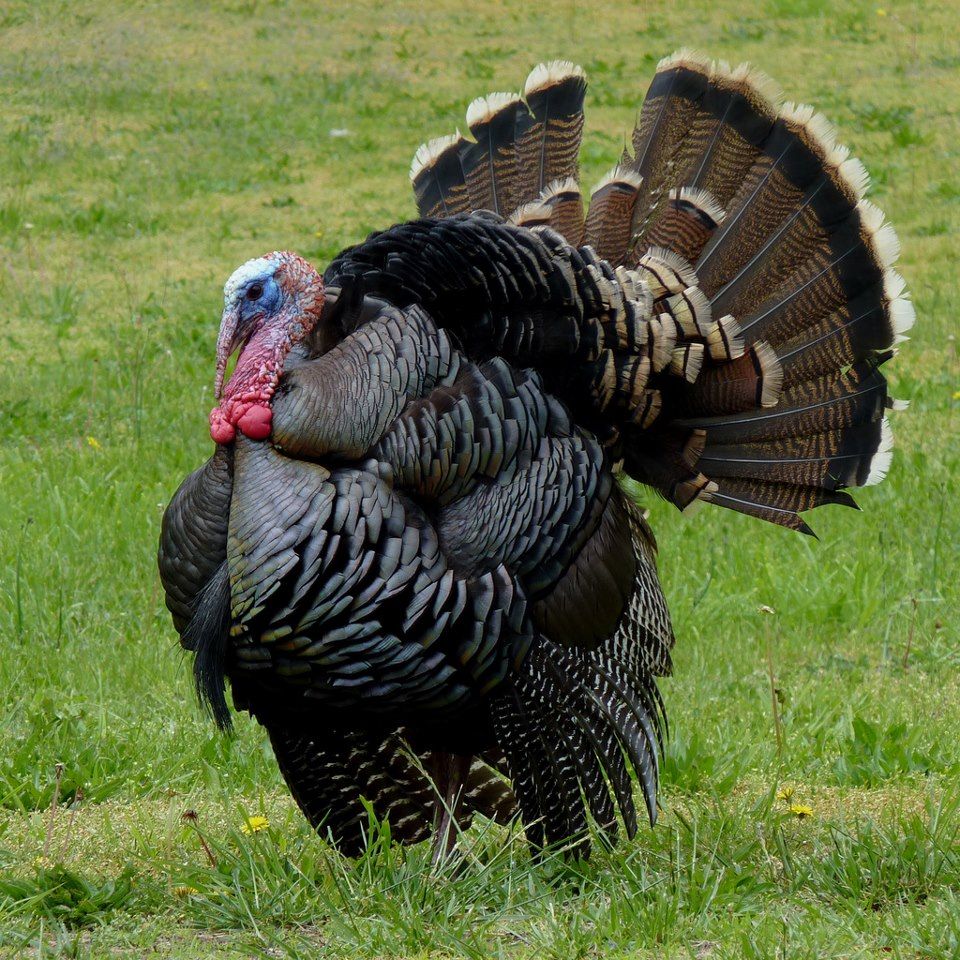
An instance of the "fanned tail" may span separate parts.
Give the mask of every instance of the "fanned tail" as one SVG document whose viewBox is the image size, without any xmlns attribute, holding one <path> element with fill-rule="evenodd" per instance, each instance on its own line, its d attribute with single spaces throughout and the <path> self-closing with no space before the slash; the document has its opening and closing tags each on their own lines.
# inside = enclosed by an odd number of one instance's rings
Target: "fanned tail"
<svg viewBox="0 0 960 960">
<path fill-rule="evenodd" d="M 855 505 L 843 488 L 873 483 L 887 472 L 892 442 L 884 411 L 896 407 L 878 370 L 913 324 L 914 312 L 901 276 L 892 269 L 900 246 L 881 212 L 863 196 L 869 180 L 862 164 L 837 142 L 830 124 L 810 107 L 784 104 L 774 83 L 750 66 L 713 63 L 684 50 L 661 62 L 645 99 L 628 152 L 595 190 L 585 219 L 576 178 L 576 151 L 582 132 L 583 73 L 568 63 L 541 64 L 528 78 L 523 99 L 493 94 L 472 107 L 474 145 L 455 137 L 421 149 L 413 178 L 421 213 L 446 216 L 508 195 L 514 223 L 535 230 L 560 259 L 562 240 L 581 248 L 570 256 L 585 314 L 578 336 L 581 368 L 564 382 L 564 398 L 609 447 L 619 443 L 626 471 L 686 511 L 709 501 L 810 533 L 799 513 L 825 503 Z"/>
<path fill-rule="evenodd" d="M 770 80 L 745 65 L 731 69 L 684 51 L 662 61 L 646 98 L 632 139 L 633 151 L 593 194 L 585 236 L 616 263 L 637 270 L 654 301 L 650 313 L 676 335 L 666 377 L 652 377 L 647 388 L 658 396 L 657 415 L 624 435 L 625 470 L 686 510 L 708 501 L 809 533 L 798 513 L 826 503 L 856 506 L 844 488 L 877 483 L 889 466 L 893 439 L 885 413 L 896 406 L 879 371 L 915 320 L 903 278 L 892 269 L 899 251 L 898 239 L 880 211 L 862 196 L 869 180 L 863 166 L 837 141 L 831 126 L 810 107 L 782 103 Z"/>
</svg>

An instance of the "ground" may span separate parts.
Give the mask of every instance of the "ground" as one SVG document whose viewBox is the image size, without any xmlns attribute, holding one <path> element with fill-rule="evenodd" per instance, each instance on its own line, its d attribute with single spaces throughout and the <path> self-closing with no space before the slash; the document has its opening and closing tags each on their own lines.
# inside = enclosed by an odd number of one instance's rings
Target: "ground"
<svg viewBox="0 0 960 960">
<path fill-rule="evenodd" d="M 960 295 L 955 263 L 960 212 L 960 49 L 956 1 L 574 2 L 403 3 L 165 2 L 6 2 L 0 5 L 0 305 L 0 652 L 0 955 L 38 957 L 711 957 L 960 957 L 960 646 L 958 642 L 960 365 L 956 340 Z M 359 862 L 344 861 L 307 830 L 285 793 L 261 731 L 242 718 L 232 738 L 217 734 L 193 702 L 190 675 L 162 603 L 154 559 L 161 510 L 183 475 L 205 459 L 221 283 L 241 261 L 274 248 L 294 248 L 320 265 L 368 232 L 413 214 L 406 169 L 419 141 L 457 126 L 471 97 L 517 86 L 537 60 L 562 56 L 582 62 L 591 82 L 582 173 L 590 185 L 617 159 L 658 58 L 684 45 L 733 62 L 748 59 L 831 118 L 874 176 L 872 195 L 897 225 L 919 322 L 890 371 L 895 394 L 913 402 L 894 422 L 898 447 L 888 482 L 859 495 L 863 513 L 828 508 L 812 516 L 818 542 L 710 508 L 690 520 L 651 500 L 664 582 L 677 627 L 676 676 L 662 684 L 673 726 L 665 760 L 661 823 L 585 865 L 532 864 L 516 834 L 475 828 L 464 840 L 465 864 L 431 876 L 426 850 L 393 850 L 382 836 Z"/>
</svg>

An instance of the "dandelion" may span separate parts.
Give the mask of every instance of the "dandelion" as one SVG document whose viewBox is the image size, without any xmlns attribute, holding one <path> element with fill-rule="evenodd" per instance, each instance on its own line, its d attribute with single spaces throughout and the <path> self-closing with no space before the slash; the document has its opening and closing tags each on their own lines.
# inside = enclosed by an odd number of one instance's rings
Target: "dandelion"
<svg viewBox="0 0 960 960">
<path fill-rule="evenodd" d="M 812 816 L 814 811 L 812 807 L 802 804 L 792 804 L 790 807 L 790 813 L 794 815 L 799 819 L 803 820 Z"/>
<path fill-rule="evenodd" d="M 960 390 L 958 390 L 953 393 L 952 398 L 954 400 L 960 400 Z"/>
<path fill-rule="evenodd" d="M 778 790 L 776 795 L 777 799 L 783 802 L 789 802 L 795 794 L 795 788 L 792 786 L 784 786 Z"/>
<path fill-rule="evenodd" d="M 91 436 L 87 436 L 86 441 L 91 448 L 95 450 L 101 450 L 102 448 L 100 443 L 95 437 Z"/>
<path fill-rule="evenodd" d="M 886 9 L 882 8 L 876 8 L 876 15 L 879 17 L 886 17 L 887 13 Z"/>
<path fill-rule="evenodd" d="M 192 896 L 198 895 L 199 891 L 194 887 L 187 885 L 180 885 L 173 888 L 173 895 L 180 898 L 186 898 Z"/>
<path fill-rule="evenodd" d="M 263 831 L 269 827 L 269 821 L 267 817 L 260 815 L 256 815 L 247 818 L 240 828 L 243 833 L 247 835 Z"/>
</svg>

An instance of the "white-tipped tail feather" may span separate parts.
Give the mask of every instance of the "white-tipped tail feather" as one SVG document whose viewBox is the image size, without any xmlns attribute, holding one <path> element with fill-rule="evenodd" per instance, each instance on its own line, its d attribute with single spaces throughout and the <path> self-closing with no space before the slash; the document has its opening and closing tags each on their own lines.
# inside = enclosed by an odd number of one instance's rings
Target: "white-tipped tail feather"
<svg viewBox="0 0 960 960">
<path fill-rule="evenodd" d="M 722 222 L 725 216 L 725 211 L 713 195 L 707 191 L 696 187 L 672 188 L 669 195 L 672 200 L 684 201 L 699 209 L 718 225 Z"/>
<path fill-rule="evenodd" d="M 865 199 L 861 199 L 857 206 L 864 229 L 872 242 L 872 247 L 880 264 L 885 267 L 891 266 L 898 259 L 900 252 L 900 243 L 895 231 L 891 224 L 885 221 L 885 217 L 882 210 L 871 202 Z"/>
<path fill-rule="evenodd" d="M 681 292 L 667 298 L 665 303 L 687 337 L 704 336 L 709 332 L 712 318 L 712 313 L 709 301 L 699 287 L 689 286 Z"/>
<path fill-rule="evenodd" d="M 742 330 L 733 316 L 727 315 L 720 318 L 712 327 L 707 337 L 707 343 L 711 358 L 719 361 L 736 359 L 743 355 L 745 346 Z"/>
<path fill-rule="evenodd" d="M 862 198 L 868 190 L 870 185 L 870 176 L 862 162 L 857 157 L 849 157 L 838 164 L 839 173 L 841 177 L 848 185 L 857 198 Z"/>
<path fill-rule="evenodd" d="M 916 319 L 915 308 L 906 291 L 906 283 L 902 276 L 894 270 L 887 270 L 884 279 L 884 296 L 888 303 L 888 309 L 894 334 L 900 337 L 912 328 Z"/>
<path fill-rule="evenodd" d="M 585 77 L 584 69 L 568 60 L 555 60 L 539 64 L 530 72 L 524 86 L 524 97 L 528 98 L 539 90 L 557 83 L 569 77 Z"/>
<path fill-rule="evenodd" d="M 638 263 L 642 265 L 659 264 L 667 267 L 681 285 L 668 289 L 672 292 L 677 292 L 688 287 L 697 285 L 697 278 L 695 270 L 690 263 L 677 253 L 663 247 L 650 246 Z"/>
<path fill-rule="evenodd" d="M 831 122 L 809 105 L 786 102 L 780 110 L 780 119 L 797 131 L 810 146 L 818 150 L 826 162 L 837 147 L 837 131 Z"/>
<path fill-rule="evenodd" d="M 467 108 L 466 119 L 468 126 L 472 129 L 481 124 L 488 122 L 496 114 L 502 110 L 520 101 L 521 97 L 517 93 L 503 92 L 495 92 L 484 96 L 478 97 L 471 102 Z"/>
<path fill-rule="evenodd" d="M 672 360 L 673 351 L 676 345 L 677 335 L 676 326 L 669 314 L 661 314 L 660 317 L 651 319 L 651 340 L 652 344 L 651 355 L 653 370 L 658 372 L 664 369 Z"/>
<path fill-rule="evenodd" d="M 643 182 L 642 176 L 637 172 L 622 165 L 618 164 L 614 168 L 601 178 L 592 189 L 592 193 L 596 193 L 604 187 L 614 183 L 623 185 L 633 190 L 639 190 Z"/>
<path fill-rule="evenodd" d="M 553 181 L 546 186 L 541 194 L 540 200 L 545 203 L 561 195 L 570 193 L 580 195 L 580 186 L 576 178 L 572 176 Z"/>
<path fill-rule="evenodd" d="M 877 484 L 885 478 L 890 467 L 892 459 L 894 442 L 893 435 L 888 419 L 885 415 L 881 424 L 881 436 L 878 448 L 871 461 L 869 474 L 863 486 L 869 486 Z"/>
<path fill-rule="evenodd" d="M 458 129 L 454 134 L 435 138 L 421 145 L 417 150 L 412 161 L 409 176 L 412 182 L 425 169 L 435 164 L 438 159 L 447 149 L 460 143 L 464 140 Z"/>
<path fill-rule="evenodd" d="M 674 348 L 672 352 L 672 356 L 669 369 L 672 374 L 683 377 L 689 383 L 695 382 L 699 375 L 704 361 L 705 349 L 703 343 L 689 342 L 681 346 Z"/>
<path fill-rule="evenodd" d="M 519 226 L 531 227 L 536 226 L 549 225 L 552 213 L 551 207 L 538 199 L 524 204 L 515 210 L 508 218 L 510 222 Z"/>
<path fill-rule="evenodd" d="M 726 77 L 735 84 L 746 88 L 763 98 L 774 108 L 778 107 L 783 101 L 783 91 L 779 84 L 764 72 L 745 62 L 739 64 L 727 73 Z"/>
<path fill-rule="evenodd" d="M 700 52 L 691 48 L 682 48 L 660 60 L 657 66 L 657 71 L 660 72 L 672 69 L 676 67 L 686 67 L 709 74 L 711 67 L 710 59 Z"/>
<path fill-rule="evenodd" d="M 782 392 L 783 378 L 783 371 L 782 366 L 773 348 L 764 341 L 757 341 L 754 345 L 762 376 L 761 407 L 775 406 L 779 401 Z"/>
</svg>

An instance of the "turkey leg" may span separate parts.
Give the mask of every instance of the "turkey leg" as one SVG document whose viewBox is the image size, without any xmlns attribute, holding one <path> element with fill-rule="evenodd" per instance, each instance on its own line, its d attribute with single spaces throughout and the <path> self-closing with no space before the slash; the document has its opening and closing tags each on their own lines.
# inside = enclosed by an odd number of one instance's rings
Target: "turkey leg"
<svg viewBox="0 0 960 960">
<path fill-rule="evenodd" d="M 448 859 L 456 844 L 460 810 L 471 765 L 472 757 L 468 755 L 435 751 L 431 754 L 429 760 L 429 772 L 435 788 L 434 804 L 435 808 L 432 862 L 434 866 Z"/>
</svg>

